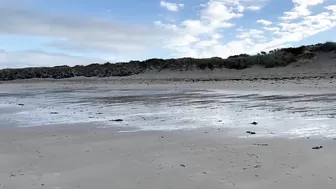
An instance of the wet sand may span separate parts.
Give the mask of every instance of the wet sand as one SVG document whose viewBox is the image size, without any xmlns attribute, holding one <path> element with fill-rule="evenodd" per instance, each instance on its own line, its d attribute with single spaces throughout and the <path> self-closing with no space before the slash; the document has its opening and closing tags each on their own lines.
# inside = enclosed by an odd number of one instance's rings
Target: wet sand
<svg viewBox="0 0 336 189">
<path fill-rule="evenodd" d="M 335 87 L 332 80 L 239 82 L 202 82 L 192 83 L 188 82 L 172 83 L 161 81 L 153 82 L 148 86 L 146 81 L 125 84 L 126 80 L 102 80 L 41 82 L 31 81 L 0 84 L 2 106 L 0 112 L 2 118 L 0 130 L 0 188 L 50 188 L 54 189 L 67 188 L 198 188 L 278 189 L 291 188 L 313 189 L 318 188 L 335 188 L 336 182 L 335 158 L 336 152 L 336 140 L 327 132 L 333 132 Z M 194 125 L 201 126 L 197 129 L 179 128 L 172 131 L 166 131 L 176 125 L 183 126 L 183 120 L 165 117 L 166 123 L 161 121 L 166 115 L 158 116 L 158 110 L 164 107 L 178 107 L 169 112 L 165 109 L 166 113 L 182 117 L 197 118 L 187 122 L 188 128 Z M 307 130 L 301 135 L 282 134 L 298 125 L 313 124 L 318 127 L 317 131 Z M 140 126 L 135 123 L 143 123 L 142 127 L 156 125 L 166 129 L 133 132 Z M 77 117 L 67 112 L 62 114 L 68 107 L 71 112 L 85 104 L 87 108 Z M 182 114 L 176 111 L 182 107 L 189 107 L 189 113 Z M 224 103 L 217 109 L 210 109 L 220 102 L 231 100 L 229 104 Z M 39 123 L 38 127 L 21 127 L 28 123 Z M 125 92 L 123 97 L 111 95 L 116 89 L 118 93 Z M 78 118 L 76 122 L 68 124 L 61 121 L 69 121 L 69 118 Z M 123 122 L 117 123 L 109 120 L 123 118 Z M 247 130 L 256 131 L 256 135 L 246 134 Z M 257 121 L 259 125 L 250 125 L 251 121 Z M 109 124 L 104 126 L 102 120 L 107 120 Z M 315 151 L 314 146 L 324 146 Z M 184 106 L 172 106 L 185 102 Z M 145 117 L 142 121 L 137 116 Z M 130 91 L 136 95 L 129 96 Z M 278 119 L 268 119 L 277 117 L 283 115 Z M 141 89 L 135 93 L 133 89 Z M 47 125 L 52 121 L 55 125 Z M 130 108 L 140 108 L 135 111 Z M 288 122 L 282 120 L 293 120 Z"/>
<path fill-rule="evenodd" d="M 326 137 L 336 137 L 336 128 L 334 127 L 336 107 L 336 88 L 333 84 L 333 80 L 272 81 L 214 82 L 199 82 L 157 83 L 152 81 L 151 85 L 136 83 L 126 84 L 119 80 L 112 80 L 104 82 L 100 79 L 70 81 L 58 80 L 52 82 L 40 82 L 26 81 L 26 83 L 12 83 L 0 85 L 2 89 L 0 93 L 0 123 L 20 127 L 44 126 L 58 124 L 92 123 L 100 128 L 108 128 L 119 127 L 122 131 L 153 130 L 168 131 L 186 129 L 219 128 L 230 128 L 230 134 L 237 137 L 244 137 L 245 130 L 252 130 L 257 133 L 258 137 L 272 136 L 291 137 L 303 137 L 319 135 Z M 122 122 L 115 122 L 114 119 L 122 119 Z M 255 121 L 260 124 L 254 125 L 249 124 Z M 316 82 L 315 86 L 310 82 Z"/>
</svg>

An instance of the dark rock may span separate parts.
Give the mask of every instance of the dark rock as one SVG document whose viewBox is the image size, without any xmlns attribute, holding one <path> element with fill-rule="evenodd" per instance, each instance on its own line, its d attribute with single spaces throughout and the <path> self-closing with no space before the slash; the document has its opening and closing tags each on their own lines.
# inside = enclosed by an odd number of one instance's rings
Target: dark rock
<svg viewBox="0 0 336 189">
<path fill-rule="evenodd" d="M 317 147 L 312 147 L 312 149 L 318 150 L 323 148 L 323 146 L 315 146 Z"/>
<path fill-rule="evenodd" d="M 17 104 L 20 106 L 24 106 L 24 104 Z"/>
<path fill-rule="evenodd" d="M 55 115 L 59 113 L 57 112 L 51 112 L 50 114 L 51 114 Z"/>
<path fill-rule="evenodd" d="M 116 119 L 114 120 L 109 120 L 111 121 L 118 122 L 122 122 L 124 120 L 122 119 Z"/>
<path fill-rule="evenodd" d="M 255 122 L 250 123 L 253 125 L 257 125 L 259 123 Z"/>
<path fill-rule="evenodd" d="M 180 164 L 181 167 L 187 167 L 183 164 Z"/>
<path fill-rule="evenodd" d="M 247 131 L 245 132 L 248 134 L 255 135 L 256 133 L 257 132 Z"/>
</svg>

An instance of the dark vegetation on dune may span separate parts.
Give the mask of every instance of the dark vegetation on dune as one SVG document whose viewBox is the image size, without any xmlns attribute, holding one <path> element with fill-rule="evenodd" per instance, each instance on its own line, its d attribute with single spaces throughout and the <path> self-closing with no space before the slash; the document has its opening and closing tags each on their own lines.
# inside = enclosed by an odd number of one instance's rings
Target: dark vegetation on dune
<svg viewBox="0 0 336 189">
<path fill-rule="evenodd" d="M 143 61 L 131 61 L 127 63 L 118 63 L 92 64 L 85 66 L 76 66 L 72 67 L 66 66 L 44 67 L 15 69 L 6 69 L 0 70 L 0 80 L 30 79 L 33 78 L 53 78 L 58 79 L 82 76 L 87 77 L 98 77 L 121 76 L 128 76 L 143 73 L 150 70 L 155 70 L 159 72 L 163 70 L 183 71 L 199 69 L 203 70 L 210 69 L 210 70 L 223 68 L 240 70 L 257 65 L 267 68 L 286 66 L 301 59 L 310 59 L 314 58 L 317 52 L 327 52 L 336 51 L 336 42 L 325 42 L 327 43 L 291 48 L 286 48 L 273 50 L 267 53 L 263 52 L 252 56 L 245 54 L 231 56 L 226 59 L 223 59 L 218 57 L 199 59 L 190 58 L 170 59 L 151 59 Z"/>
</svg>

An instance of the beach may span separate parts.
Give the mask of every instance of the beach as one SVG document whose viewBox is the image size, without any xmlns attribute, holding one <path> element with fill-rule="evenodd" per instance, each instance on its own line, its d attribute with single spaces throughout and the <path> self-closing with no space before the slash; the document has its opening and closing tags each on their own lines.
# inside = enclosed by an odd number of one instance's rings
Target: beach
<svg viewBox="0 0 336 189">
<path fill-rule="evenodd" d="M 160 81 L 151 81 L 149 88 L 146 81 L 138 81 L 95 79 L 75 81 L 24 81 L 1 84 L 2 94 L 2 121 L 0 138 L 1 142 L 1 159 L 0 188 L 9 188 L 175 188 L 279 188 L 288 187 L 303 188 L 334 188 L 336 174 L 334 167 L 335 143 L 333 130 L 334 114 L 332 101 L 335 89 L 332 84 L 335 80 L 272 81 L 176 82 Z M 301 113 L 299 107 L 291 111 L 297 111 L 286 123 L 282 122 L 290 113 L 283 109 L 272 112 L 270 117 L 265 116 L 265 109 L 277 109 L 276 104 L 299 106 L 304 102 L 309 102 L 314 107 Z M 321 123 L 325 125 L 314 130 L 305 129 L 307 123 Z M 329 103 L 331 109 L 324 115 L 319 115 L 320 107 L 325 109 Z M 248 107 L 235 106 L 236 103 L 245 105 L 250 101 L 256 101 Z M 76 116 L 68 114 L 81 111 L 85 113 Z M 163 107 L 167 114 L 157 113 Z M 301 116 L 307 112 L 312 115 L 305 117 Z M 259 122 L 256 126 L 249 123 L 253 121 Z M 257 135 L 246 133 L 249 129 Z M 295 124 L 303 124 L 303 127 L 295 127 Z M 75 108 L 84 106 L 88 110 Z M 236 111 L 228 111 L 227 106 Z M 122 122 L 112 121 L 122 118 Z M 222 107 L 216 107 L 220 101 Z M 131 111 L 132 107 L 140 111 Z M 275 122 L 278 115 L 282 117 Z M 311 149 L 317 146 L 322 149 Z M 114 98 L 106 98 L 117 94 Z M 195 109 L 200 111 L 192 114 Z M 272 106 L 271 101 L 277 101 Z M 209 112 L 214 107 L 218 108 Z"/>
<path fill-rule="evenodd" d="M 0 129 L 0 188 L 50 188 L 54 189 L 67 188 L 215 188 L 263 189 L 288 187 L 293 188 L 315 189 L 319 187 L 334 188 L 336 181 L 335 163 L 334 158 L 336 154 L 335 105 L 336 91 L 334 78 L 278 80 L 258 80 L 194 81 L 145 78 L 131 78 L 78 78 L 62 80 L 23 80 L 1 83 L 0 88 L 1 92 Z"/>
<path fill-rule="evenodd" d="M 336 175 L 334 159 L 335 155 L 336 143 L 333 139 L 315 138 L 286 139 L 282 138 L 268 138 L 258 139 L 248 138 L 240 139 L 229 137 L 226 130 L 211 129 L 192 131 L 119 133 L 112 129 L 108 130 L 93 129 L 90 125 L 80 126 L 71 125 L 64 127 L 40 128 L 2 129 L 0 134 L 1 146 L 1 170 L 0 174 L 1 188 L 126 188 L 266 188 L 299 188 L 312 189 L 320 187 L 334 189 Z M 316 145 L 324 147 L 318 150 L 311 149 Z"/>
</svg>

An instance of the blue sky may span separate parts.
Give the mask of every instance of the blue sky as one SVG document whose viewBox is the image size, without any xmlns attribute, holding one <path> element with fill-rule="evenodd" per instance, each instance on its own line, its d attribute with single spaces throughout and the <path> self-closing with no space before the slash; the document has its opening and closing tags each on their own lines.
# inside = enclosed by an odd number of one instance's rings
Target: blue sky
<svg viewBox="0 0 336 189">
<path fill-rule="evenodd" d="M 245 53 L 254 54 L 258 52 L 277 48 L 329 41 L 336 41 L 336 0 L 330 0 L 122 0 L 47 0 L 0 0 L 0 68 L 19 67 L 88 64 L 94 62 L 142 60 L 150 58 L 199 57 L 225 57 L 236 54 Z"/>
</svg>

